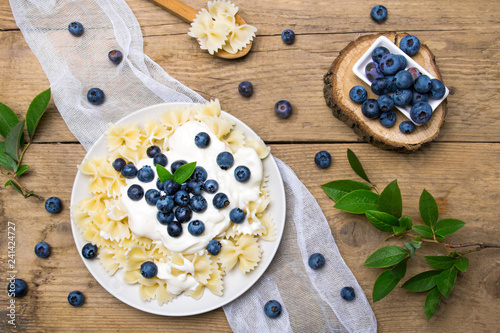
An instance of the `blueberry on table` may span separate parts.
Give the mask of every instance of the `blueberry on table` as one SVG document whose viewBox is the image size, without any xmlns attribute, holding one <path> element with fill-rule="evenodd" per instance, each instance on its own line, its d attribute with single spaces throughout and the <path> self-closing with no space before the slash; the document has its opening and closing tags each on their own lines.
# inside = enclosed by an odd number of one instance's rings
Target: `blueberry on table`
<svg viewBox="0 0 500 333">
<path fill-rule="evenodd" d="M 376 119 L 380 117 L 381 112 L 376 99 L 367 99 L 362 105 L 362 112 L 364 116 L 370 119 Z"/>
<path fill-rule="evenodd" d="M 384 76 L 380 70 L 378 63 L 374 62 L 370 62 L 366 65 L 365 70 L 365 74 L 370 82 L 372 82 L 377 79 L 385 77 Z"/>
<path fill-rule="evenodd" d="M 241 223 L 245 220 L 246 214 L 242 209 L 238 208 L 235 208 L 231 210 L 229 215 L 230 219 L 233 223 L 237 223 L 237 224 Z"/>
<path fill-rule="evenodd" d="M 270 318 L 276 318 L 281 315 L 282 309 L 281 305 L 278 301 L 274 300 L 269 300 L 264 306 L 264 311 L 267 317 L 268 316 Z"/>
<path fill-rule="evenodd" d="M 327 168 L 331 163 L 331 156 L 329 152 L 325 151 L 320 151 L 316 153 L 315 156 L 314 160 L 316 165 L 320 168 Z"/>
<path fill-rule="evenodd" d="M 320 253 L 314 253 L 309 257 L 308 261 L 308 265 L 309 265 L 311 269 L 316 270 L 323 267 L 325 264 L 325 257 Z"/>
<path fill-rule="evenodd" d="M 167 180 L 164 182 L 164 186 L 163 189 L 167 195 L 174 195 L 179 191 L 180 187 L 180 185 L 176 182 L 173 180 Z"/>
<path fill-rule="evenodd" d="M 394 106 L 394 102 L 393 98 L 389 95 L 387 94 L 386 94 L 379 96 L 379 98 L 377 99 L 377 103 L 381 112 L 386 112 L 391 110 Z"/>
<path fill-rule="evenodd" d="M 398 89 L 409 89 L 413 84 L 413 77 L 411 73 L 407 71 L 403 70 L 401 70 L 395 74 L 395 83 Z"/>
<path fill-rule="evenodd" d="M 116 65 L 120 64 L 123 59 L 123 55 L 121 51 L 117 50 L 111 50 L 108 54 L 108 58 L 112 63 Z"/>
<path fill-rule="evenodd" d="M 157 266 L 154 262 L 150 261 L 145 261 L 147 262 L 142 263 L 140 268 L 140 272 L 143 277 L 147 279 L 149 279 L 155 277 L 157 274 L 158 270 Z"/>
<path fill-rule="evenodd" d="M 172 210 L 166 212 L 158 211 L 156 216 L 159 223 L 163 225 L 168 225 L 174 222 L 174 214 Z"/>
<path fill-rule="evenodd" d="M 239 182 L 245 182 L 249 180 L 251 175 L 251 172 L 249 168 L 245 166 L 239 166 L 235 168 L 234 175 L 235 179 Z"/>
<path fill-rule="evenodd" d="M 138 170 L 137 177 L 139 181 L 147 183 L 153 181 L 155 174 L 153 170 L 149 165 L 145 165 L 140 169 Z"/>
<path fill-rule="evenodd" d="M 194 220 L 190 222 L 188 226 L 188 231 L 191 235 L 196 236 L 202 235 L 205 229 L 205 226 L 203 222 L 199 220 Z"/>
<path fill-rule="evenodd" d="M 400 123 L 399 128 L 401 132 L 405 134 L 409 134 L 413 132 L 415 128 L 415 126 L 413 122 L 409 121 L 404 121 Z"/>
<path fill-rule="evenodd" d="M 174 215 L 177 220 L 177 221 L 181 223 L 190 221 L 192 217 L 192 209 L 186 206 L 180 206 L 182 207 L 177 207 L 174 212 Z"/>
<path fill-rule="evenodd" d="M 393 127 L 397 119 L 395 112 L 391 110 L 391 111 L 386 112 L 382 113 L 379 119 L 379 121 L 383 127 L 389 128 Z"/>
<path fill-rule="evenodd" d="M 401 39 L 400 44 L 400 49 L 405 53 L 410 56 L 414 55 L 419 51 L 420 47 L 420 42 L 418 38 L 412 35 L 406 35 Z"/>
<path fill-rule="evenodd" d="M 210 136 L 205 132 L 199 132 L 195 137 L 195 143 L 197 147 L 201 148 L 205 148 L 209 146 L 210 142 Z"/>
<path fill-rule="evenodd" d="M 85 297 L 84 296 L 80 291 L 71 291 L 68 296 L 68 300 L 69 304 L 76 307 L 81 306 L 84 302 Z"/>
<path fill-rule="evenodd" d="M 275 104 L 274 111 L 277 116 L 281 118 L 287 118 L 291 116 L 292 112 L 292 106 L 289 101 L 284 100 L 280 100 Z"/>
<path fill-rule="evenodd" d="M 181 223 L 177 221 L 173 221 L 167 225 L 167 231 L 170 236 L 175 238 L 180 236 L 182 234 L 183 230 Z"/>
<path fill-rule="evenodd" d="M 155 206 L 159 200 L 161 196 L 161 192 L 155 189 L 148 189 L 145 194 L 145 199 L 148 205 L 153 206 Z"/>
<path fill-rule="evenodd" d="M 384 55 L 380 61 L 379 66 L 381 72 L 386 75 L 393 75 L 400 71 L 401 63 L 401 62 L 400 58 L 392 54 L 387 54 L 389 55 Z"/>
<path fill-rule="evenodd" d="M 47 212 L 54 214 L 59 213 L 62 209 L 62 201 L 57 197 L 49 197 L 45 202 L 45 208 Z"/>
<path fill-rule="evenodd" d="M 247 81 L 243 81 L 239 83 L 238 87 L 238 91 L 242 96 L 249 97 L 253 94 L 253 86 L 251 82 Z"/>
<path fill-rule="evenodd" d="M 121 172 L 122 176 L 128 179 L 132 179 L 136 177 L 138 172 L 137 169 L 134 164 L 130 163 L 127 163 L 121 170 Z"/>
<path fill-rule="evenodd" d="M 367 92 L 365 88 L 359 85 L 352 87 L 351 90 L 349 92 L 349 96 L 352 101 L 356 103 L 363 103 L 367 98 Z"/>
<path fill-rule="evenodd" d="M 98 251 L 98 247 L 95 245 L 91 243 L 86 243 L 82 248 L 82 252 L 81 250 L 82 256 L 86 259 L 94 259 L 97 255 Z"/>
<path fill-rule="evenodd" d="M 19 298 L 25 296 L 28 290 L 28 287 L 25 281 L 19 278 L 17 278 L 12 281 L 10 281 L 7 287 L 8 295 L 11 297 Z"/>
<path fill-rule="evenodd" d="M 379 46 L 375 48 L 374 49 L 371 56 L 373 61 L 378 64 L 383 56 L 389 54 L 390 54 L 390 52 L 386 47 L 382 46 Z"/>
<path fill-rule="evenodd" d="M 217 192 L 218 190 L 218 183 L 216 180 L 210 179 L 206 181 L 205 180 L 204 187 L 205 191 L 212 194 Z"/>
<path fill-rule="evenodd" d="M 432 82 L 430 78 L 426 75 L 420 75 L 414 82 L 414 90 L 422 94 L 430 91 L 432 87 Z"/>
<path fill-rule="evenodd" d="M 146 151 L 147 156 L 151 158 L 154 158 L 156 155 L 161 153 L 161 149 L 157 146 L 153 145 L 153 146 L 148 147 Z"/>
<path fill-rule="evenodd" d="M 431 82 L 431 88 L 429 92 L 430 93 L 430 97 L 434 99 L 439 99 L 443 97 L 446 89 L 444 85 L 440 80 L 436 79 L 432 79 Z"/>
<path fill-rule="evenodd" d="M 286 29 L 281 33 L 281 37 L 284 43 L 287 44 L 292 44 L 295 40 L 295 34 L 292 30 L 288 29 Z"/>
<path fill-rule="evenodd" d="M 220 253 L 221 249 L 221 243 L 218 241 L 214 239 L 211 239 L 207 245 L 207 252 L 212 255 L 217 255 Z"/>
<path fill-rule="evenodd" d="M 68 26 L 68 30 L 73 36 L 80 37 L 84 32 L 84 28 L 82 24 L 80 22 L 74 21 L 75 22 L 71 22 Z"/>
<path fill-rule="evenodd" d="M 380 23 L 386 20 L 387 18 L 388 12 L 386 7 L 381 5 L 375 5 L 371 10 L 370 15 L 372 19 L 378 23 Z"/>
<path fill-rule="evenodd" d="M 412 100 L 412 91 L 409 89 L 398 89 L 393 95 L 394 104 L 397 106 L 403 106 L 410 105 Z"/>
<path fill-rule="evenodd" d="M 208 205 L 206 200 L 203 196 L 199 195 L 194 195 L 196 196 L 191 197 L 189 206 L 194 212 L 199 213 L 203 212 L 207 209 Z"/>
<path fill-rule="evenodd" d="M 49 256 L 51 252 L 51 249 L 48 243 L 44 242 L 40 242 L 36 244 L 34 250 L 36 255 L 41 258 L 45 258 Z"/>
<path fill-rule="evenodd" d="M 87 95 L 87 99 L 89 102 L 90 103 L 94 105 L 99 105 L 103 103 L 105 98 L 104 92 L 101 89 L 97 88 L 92 88 L 88 91 Z"/>
<path fill-rule="evenodd" d="M 412 107 L 410 111 L 410 117 L 415 123 L 419 124 L 423 124 L 427 122 L 431 119 L 432 115 L 432 108 L 428 103 L 424 102 L 419 102 L 412 106 Z"/>
<path fill-rule="evenodd" d="M 355 292 L 353 288 L 349 286 L 347 287 L 342 288 L 341 293 L 340 293 L 342 298 L 347 301 L 351 301 L 354 300 L 355 296 Z"/>
<path fill-rule="evenodd" d="M 229 200 L 226 194 L 222 193 L 218 193 L 213 197 L 213 201 L 212 202 L 214 207 L 218 209 L 220 209 L 224 208 L 230 204 Z"/>
<path fill-rule="evenodd" d="M 217 156 L 216 161 L 219 167 L 223 170 L 227 170 L 231 168 L 233 166 L 234 162 L 234 158 L 232 154 L 228 152 L 222 152 Z"/>
<path fill-rule="evenodd" d="M 134 201 L 138 201 L 141 200 L 144 196 L 144 190 L 141 186 L 137 184 L 134 184 L 130 186 L 127 191 L 127 194 L 130 199 Z"/>
<path fill-rule="evenodd" d="M 170 169 L 171 167 L 171 173 L 174 174 L 177 169 L 182 166 L 188 163 L 184 160 L 178 160 L 172 163 Z"/>
<path fill-rule="evenodd" d="M 168 159 L 167 158 L 163 153 L 158 153 L 160 154 L 156 154 L 153 158 L 153 164 L 156 166 L 158 164 L 164 167 L 166 167 L 168 163 Z"/>
</svg>

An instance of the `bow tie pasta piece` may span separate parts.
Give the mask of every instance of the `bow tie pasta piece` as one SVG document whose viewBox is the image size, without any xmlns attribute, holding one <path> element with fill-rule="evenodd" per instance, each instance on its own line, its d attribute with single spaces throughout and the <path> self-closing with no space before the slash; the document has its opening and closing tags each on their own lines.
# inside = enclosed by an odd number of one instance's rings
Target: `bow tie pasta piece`
<svg viewBox="0 0 500 333">
<path fill-rule="evenodd" d="M 215 17 L 220 14 L 225 14 L 234 17 L 238 11 L 239 8 L 232 3 L 228 1 L 222 0 L 216 0 L 212 1 L 209 1 L 207 6 L 210 13 L 213 17 Z"/>
<path fill-rule="evenodd" d="M 246 45 L 252 41 L 255 36 L 257 29 L 251 25 L 245 24 L 240 26 L 235 26 L 230 32 L 227 38 L 227 42 L 223 45 L 222 49 L 229 53 L 234 54 L 243 49 Z"/>
<path fill-rule="evenodd" d="M 197 39 L 202 49 L 207 50 L 212 55 L 226 43 L 228 27 L 224 24 L 213 19 L 209 12 L 205 9 L 202 9 L 191 25 L 188 35 Z"/>
</svg>

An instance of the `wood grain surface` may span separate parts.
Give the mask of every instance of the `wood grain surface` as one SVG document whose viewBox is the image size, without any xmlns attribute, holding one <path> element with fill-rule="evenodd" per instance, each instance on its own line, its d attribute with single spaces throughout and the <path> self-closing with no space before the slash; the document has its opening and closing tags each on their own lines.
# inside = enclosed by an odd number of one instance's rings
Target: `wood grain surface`
<svg viewBox="0 0 500 333">
<path fill-rule="evenodd" d="M 271 146 L 273 155 L 287 162 L 318 201 L 330 224 L 333 235 L 346 262 L 370 299 L 374 281 L 381 271 L 363 266 L 364 259 L 377 248 L 384 245 L 384 234 L 373 228 L 366 219 L 334 209 L 333 204 L 319 186 L 332 180 L 357 177 L 349 168 L 345 149 L 350 148 L 358 155 L 373 182 L 383 187 L 396 178 L 403 193 L 404 213 L 419 222 L 418 199 L 424 188 L 436 197 L 441 217 L 459 218 L 468 224 L 449 238 L 449 242 L 458 243 L 469 241 L 500 242 L 500 130 L 500 2 L 483 0 L 471 1 L 385 1 L 390 16 L 384 24 L 376 24 L 368 16 L 374 3 L 358 0 L 283 1 L 237 0 L 241 16 L 259 29 L 251 51 L 245 58 L 232 61 L 216 58 L 201 50 L 194 39 L 186 35 L 189 25 L 146 0 L 126 0 L 140 23 L 144 37 L 144 52 L 174 77 L 207 98 L 218 98 L 223 108 L 250 126 Z M 26 297 L 16 300 L 17 331 L 50 332 L 136 331 L 193 332 L 231 332 L 222 309 L 196 316 L 184 318 L 159 317 L 138 311 L 122 303 L 106 292 L 94 279 L 80 259 L 72 237 L 68 206 L 74 178 L 85 151 L 68 129 L 52 101 L 24 161 L 32 168 L 22 179 L 26 185 L 46 197 L 59 196 L 66 208 L 59 215 L 50 215 L 36 199 L 23 199 L 11 189 L 0 187 L 0 277 L 7 286 L 7 221 L 16 223 L 16 261 L 18 276 L 28 281 L 30 290 Z M 391 31 L 415 34 L 434 54 L 445 84 L 451 89 L 446 120 L 436 141 L 411 154 L 401 154 L 378 149 L 367 143 L 359 143 L 356 134 L 342 122 L 333 117 L 323 97 L 323 77 L 340 50 L 361 35 Z M 427 321 L 423 312 L 424 295 L 412 293 L 398 288 L 386 298 L 372 305 L 381 332 L 500 332 L 500 250 L 487 249 L 469 256 L 470 266 L 467 273 L 460 273 L 451 296 L 443 301 L 433 319 Z M 0 0 L 0 102 L 7 104 L 22 118 L 32 98 L 49 86 L 47 78 L 16 25 L 7 0 Z M 409 267 L 408 276 L 429 269 L 422 256 L 434 253 L 446 254 L 439 246 L 426 246 Z M 273 106 L 280 99 L 290 100 L 295 113 L 287 120 L 274 117 Z M 313 157 L 318 150 L 328 150 L 333 156 L 332 166 L 324 171 L 315 167 Z M 11 331 L 7 318 L 9 297 L 3 291 L 0 295 L 0 331 Z M 72 308 L 66 301 L 68 292 L 77 288 L 86 294 L 86 304 L 80 308 Z M 53 254 L 47 259 L 37 258 L 33 252 L 34 245 L 43 239 L 53 246 Z M 237 93 L 237 84 L 243 80 L 251 80 L 256 91 L 252 97 L 244 98 Z M 297 33 L 295 44 L 285 45 L 279 35 L 288 27 Z M 185 0 L 192 8 L 201 8 L 207 4 L 201 0 Z"/>
</svg>

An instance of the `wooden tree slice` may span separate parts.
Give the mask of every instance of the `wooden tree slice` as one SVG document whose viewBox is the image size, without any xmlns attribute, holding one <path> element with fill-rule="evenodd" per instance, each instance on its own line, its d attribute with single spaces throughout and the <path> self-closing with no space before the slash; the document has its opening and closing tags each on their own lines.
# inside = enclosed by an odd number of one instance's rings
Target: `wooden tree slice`
<svg viewBox="0 0 500 333">
<path fill-rule="evenodd" d="M 368 90 L 368 98 L 378 98 L 371 91 L 370 87 L 355 75 L 352 70 L 354 65 L 378 37 L 385 36 L 398 45 L 401 38 L 408 34 L 402 33 L 383 33 L 363 36 L 348 44 L 334 61 L 324 77 L 324 94 L 327 104 L 332 110 L 334 116 L 347 124 L 364 141 L 371 143 L 379 148 L 404 152 L 411 152 L 417 150 L 424 144 L 434 141 L 437 137 L 446 115 L 446 99 L 434 110 L 432 118 L 428 123 L 417 127 L 412 134 L 404 134 L 400 132 L 399 125 L 403 120 L 408 120 L 402 113 L 396 110 L 397 118 L 396 124 L 391 128 L 384 128 L 377 119 L 368 119 L 361 113 L 361 105 L 353 102 L 349 97 L 349 90 L 356 85 L 362 85 Z M 442 80 L 442 78 L 432 53 L 426 45 L 422 44 L 418 53 L 412 57 L 413 59 L 435 77 Z"/>
</svg>

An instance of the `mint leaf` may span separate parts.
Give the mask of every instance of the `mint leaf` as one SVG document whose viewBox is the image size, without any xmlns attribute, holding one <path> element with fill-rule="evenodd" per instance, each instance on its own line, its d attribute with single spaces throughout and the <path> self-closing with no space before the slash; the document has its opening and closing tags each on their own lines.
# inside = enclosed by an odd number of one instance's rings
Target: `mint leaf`
<svg viewBox="0 0 500 333">
<path fill-rule="evenodd" d="M 382 231 L 388 232 L 392 232 L 394 227 L 399 225 L 398 219 L 391 215 L 387 213 L 373 210 L 369 210 L 365 212 L 367 218 L 374 227 Z"/>
<path fill-rule="evenodd" d="M 420 197 L 419 203 L 419 207 L 420 215 L 424 223 L 432 228 L 438 220 L 438 207 L 436 202 L 434 198 L 428 191 L 424 189 Z"/>
<path fill-rule="evenodd" d="M 37 126 L 47 107 L 50 100 L 51 94 L 50 88 L 41 93 L 32 100 L 26 114 L 26 125 L 28 133 L 30 140 L 32 140 Z"/>
<path fill-rule="evenodd" d="M 436 278 L 436 283 L 438 288 L 442 295 L 448 298 L 454 286 L 456 279 L 458 271 L 455 267 L 452 267 L 440 273 Z"/>
<path fill-rule="evenodd" d="M 159 164 L 156 164 L 156 170 L 159 178 L 161 182 L 165 182 L 167 180 L 173 180 L 174 178 L 173 176 L 166 168 Z"/>
<path fill-rule="evenodd" d="M 25 122 L 24 120 L 19 122 L 11 129 L 7 135 L 5 142 L 5 151 L 14 161 L 18 162 L 20 150 L 21 148 L 20 139 L 23 134 L 24 126 Z"/>
<path fill-rule="evenodd" d="M 423 292 L 431 289 L 436 286 L 436 276 L 442 272 L 439 270 L 430 270 L 432 271 L 427 271 L 416 275 L 411 278 L 404 283 L 401 287 L 406 290 L 410 291 L 419 292 Z"/>
<path fill-rule="evenodd" d="M 406 272 L 406 260 L 400 263 L 392 269 L 388 269 L 381 273 L 377 279 L 374 284 L 372 296 L 374 303 L 382 299 L 390 293 L 394 289 L 404 276 Z"/>
<path fill-rule="evenodd" d="M 6 105 L 2 103 L 0 103 L 0 135 L 1 135 L 5 138 L 6 138 L 9 132 L 19 121 L 19 120 L 16 114 Z"/>
<path fill-rule="evenodd" d="M 409 253 L 407 250 L 397 246 L 387 246 L 381 248 L 377 250 L 368 257 L 365 262 L 364 265 L 368 267 L 382 268 L 392 266 L 400 262 L 406 258 Z"/>
<path fill-rule="evenodd" d="M 463 272 L 466 272 L 468 268 L 469 262 L 468 258 L 464 257 L 462 257 L 454 262 L 454 266 L 459 270 Z"/>
<path fill-rule="evenodd" d="M 434 287 L 428 294 L 426 298 L 424 307 L 424 311 L 428 320 L 432 318 L 440 303 L 441 299 L 441 295 L 438 289 Z"/>
<path fill-rule="evenodd" d="M 412 221 L 410 217 L 409 216 L 405 216 L 400 219 L 399 224 L 401 227 L 405 227 L 406 230 L 408 230 L 412 229 Z"/>
<path fill-rule="evenodd" d="M 437 222 L 434 227 L 434 231 L 436 235 L 444 237 L 445 236 L 452 234 L 460 229 L 464 226 L 465 226 L 465 222 L 464 222 L 460 220 L 448 218 L 449 219 L 442 219 Z"/>
<path fill-rule="evenodd" d="M 379 210 L 388 213 L 392 215 L 398 219 L 401 218 L 402 212 L 402 198 L 401 194 L 400 189 L 397 183 L 397 180 L 394 180 L 384 189 L 380 195 L 379 202 Z"/>
<path fill-rule="evenodd" d="M 453 266 L 456 259 L 451 257 L 445 256 L 426 256 L 424 257 L 428 264 L 438 269 L 448 269 L 452 267 Z"/>
<path fill-rule="evenodd" d="M 423 237 L 430 238 L 434 237 L 433 236 L 433 233 L 432 228 L 426 225 L 413 225 L 412 228 L 413 230 Z"/>
<path fill-rule="evenodd" d="M 362 189 L 370 191 L 371 187 L 363 183 L 351 180 L 336 180 L 320 186 L 332 200 L 336 202 L 342 198 L 345 195 L 355 190 Z"/>
<path fill-rule="evenodd" d="M 175 171 L 173 176 L 174 180 L 175 181 L 179 184 L 183 183 L 190 178 L 194 171 L 196 166 L 196 162 L 192 162 L 187 164 L 183 165 L 176 170 Z"/>
<path fill-rule="evenodd" d="M 21 175 L 26 172 L 29 168 L 29 166 L 27 165 L 21 165 L 15 173 L 15 177 L 17 177 Z"/>
<path fill-rule="evenodd" d="M 370 191 L 361 189 L 362 190 L 356 190 L 347 194 L 340 199 L 334 206 L 335 208 L 343 210 L 352 213 L 359 214 L 363 214 L 369 210 L 376 210 L 378 207 L 378 200 L 379 196 L 375 193 Z"/>
<path fill-rule="evenodd" d="M 363 168 L 361 163 L 355 154 L 352 150 L 348 149 L 347 152 L 348 161 L 349 161 L 351 167 L 355 173 L 363 179 L 370 183 L 371 183 Z"/>
</svg>

